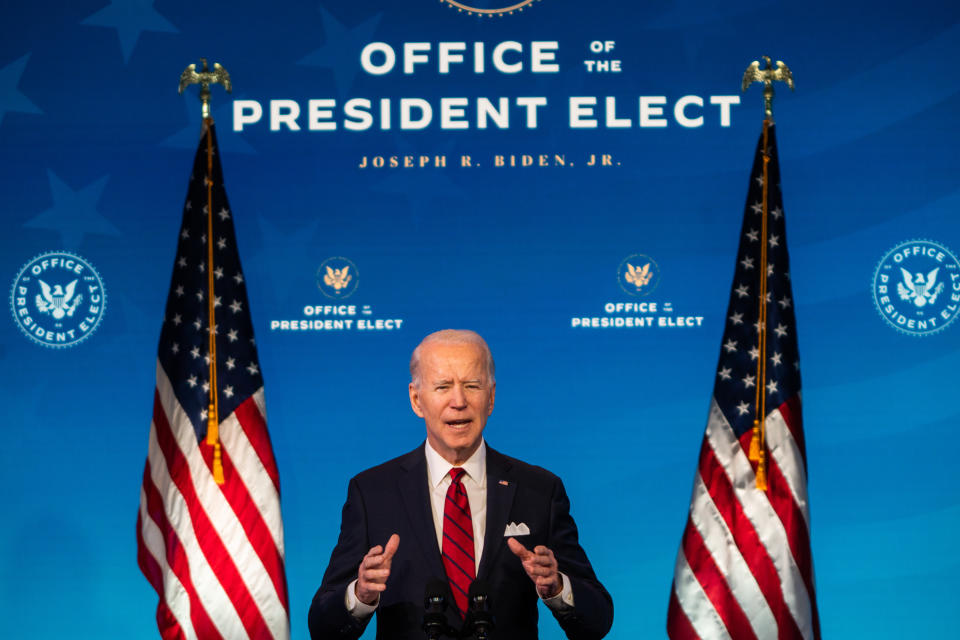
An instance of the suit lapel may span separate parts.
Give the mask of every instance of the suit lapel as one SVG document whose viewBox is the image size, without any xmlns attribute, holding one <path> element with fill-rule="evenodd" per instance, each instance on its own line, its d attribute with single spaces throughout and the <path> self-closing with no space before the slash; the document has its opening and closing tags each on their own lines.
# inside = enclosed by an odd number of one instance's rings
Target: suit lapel
<svg viewBox="0 0 960 640">
<path fill-rule="evenodd" d="M 512 465 L 505 457 L 487 446 L 487 512 L 484 545 L 478 572 L 478 578 L 486 579 L 498 556 L 506 545 L 503 536 L 513 502 L 516 489 L 516 483 L 511 472 Z"/>
<path fill-rule="evenodd" d="M 422 446 L 405 456 L 401 462 L 401 468 L 406 472 L 401 475 L 398 488 L 413 532 L 432 575 L 439 579 L 445 579 L 445 571 L 443 567 L 440 552 L 436 542 L 436 534 L 428 488 L 428 476 L 424 451 Z"/>
</svg>

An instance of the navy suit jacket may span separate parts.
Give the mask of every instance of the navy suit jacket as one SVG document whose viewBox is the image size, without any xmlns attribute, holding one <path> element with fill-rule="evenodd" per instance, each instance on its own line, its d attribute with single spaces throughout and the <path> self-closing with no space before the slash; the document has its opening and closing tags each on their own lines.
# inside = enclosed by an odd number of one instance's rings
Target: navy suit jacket
<svg viewBox="0 0 960 640">
<path fill-rule="evenodd" d="M 428 471 L 422 445 L 414 451 L 356 475 L 349 483 L 339 539 L 309 613 L 309 625 L 312 639 L 350 639 L 360 637 L 370 619 L 358 621 L 345 610 L 345 589 L 357 576 L 358 566 L 370 547 L 384 544 L 394 532 L 401 538 L 377 611 L 377 639 L 425 639 L 422 627 L 425 588 L 430 579 L 446 579 L 436 535 L 428 489 Z M 569 502 L 560 478 L 547 471 L 501 454 L 487 446 L 487 514 L 484 544 L 477 576 L 490 586 L 489 602 L 497 624 L 490 640 L 537 639 L 537 592 L 518 559 L 508 548 L 504 532 L 508 522 L 526 523 L 531 534 L 516 537 L 529 549 L 542 544 L 554 551 L 559 570 L 570 578 L 575 608 L 553 615 L 571 640 L 601 639 L 609 630 L 613 619 L 612 599 L 598 580 L 578 540 L 577 528 L 569 512 Z M 448 608 L 448 622 L 458 630 L 462 623 L 451 604 Z"/>
</svg>

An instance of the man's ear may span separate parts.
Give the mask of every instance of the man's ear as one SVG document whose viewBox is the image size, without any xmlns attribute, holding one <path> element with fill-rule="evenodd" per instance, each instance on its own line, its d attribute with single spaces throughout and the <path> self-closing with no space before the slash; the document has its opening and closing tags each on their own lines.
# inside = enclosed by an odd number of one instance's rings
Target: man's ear
<svg viewBox="0 0 960 640">
<path fill-rule="evenodd" d="M 420 403 L 419 389 L 411 382 L 408 386 L 409 396 L 412 409 L 417 416 L 423 418 L 424 416 Z"/>
<path fill-rule="evenodd" d="M 495 402 L 496 384 L 494 382 L 490 391 L 490 402 L 488 412 L 488 416 L 492 414 Z"/>
</svg>

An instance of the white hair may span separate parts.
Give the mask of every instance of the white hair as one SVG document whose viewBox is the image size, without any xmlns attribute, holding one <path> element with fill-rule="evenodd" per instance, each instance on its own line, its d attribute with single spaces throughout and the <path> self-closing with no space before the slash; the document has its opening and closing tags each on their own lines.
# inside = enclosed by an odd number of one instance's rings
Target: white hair
<svg viewBox="0 0 960 640">
<path fill-rule="evenodd" d="M 411 382 L 416 388 L 420 388 L 422 382 L 420 368 L 420 360 L 422 349 L 425 345 L 436 344 L 470 344 L 479 347 L 483 353 L 485 362 L 488 380 L 491 385 L 495 383 L 495 366 L 491 351 L 483 338 L 477 333 L 471 330 L 444 329 L 427 335 L 413 351 L 409 365 L 411 378 Z"/>
</svg>

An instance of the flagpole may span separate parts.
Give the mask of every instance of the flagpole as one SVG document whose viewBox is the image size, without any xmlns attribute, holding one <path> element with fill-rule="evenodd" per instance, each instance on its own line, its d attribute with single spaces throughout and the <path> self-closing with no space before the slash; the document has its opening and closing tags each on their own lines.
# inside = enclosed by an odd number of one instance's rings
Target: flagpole
<svg viewBox="0 0 960 640">
<path fill-rule="evenodd" d="M 207 294 L 208 324 L 209 396 L 206 443 L 214 448 L 212 473 L 215 483 L 221 486 L 225 481 L 223 470 L 221 444 L 219 436 L 219 414 L 217 372 L 217 363 L 215 309 L 216 305 L 213 240 L 213 150 L 212 129 L 214 121 L 210 113 L 210 84 L 221 83 L 228 92 L 232 92 L 232 85 L 229 74 L 219 63 L 214 63 L 214 70 L 210 72 L 206 59 L 201 58 L 203 69 L 197 73 L 195 64 L 191 64 L 181 73 L 178 92 L 182 94 L 184 89 L 191 84 L 200 84 L 200 99 L 202 103 L 203 130 L 206 140 L 207 170 L 205 180 L 207 191 L 207 204 L 206 208 L 207 224 L 207 262 L 208 290 Z"/>
<path fill-rule="evenodd" d="M 768 141 L 770 127 L 774 125 L 773 114 L 774 81 L 784 81 L 792 91 L 794 86 L 791 70 L 781 61 L 777 61 L 775 70 L 771 65 L 771 57 L 763 56 L 766 66 L 762 70 L 758 61 L 752 62 L 745 72 L 742 81 L 742 91 L 746 90 L 753 82 L 763 82 L 764 114 L 763 126 L 761 222 L 758 311 L 758 355 L 755 402 L 755 418 L 753 422 L 753 431 L 748 453 L 749 460 L 757 463 L 756 476 L 756 489 L 766 491 L 768 486 L 766 468 L 766 378 L 767 317 L 768 221 L 769 166 L 770 158 Z"/>
</svg>

